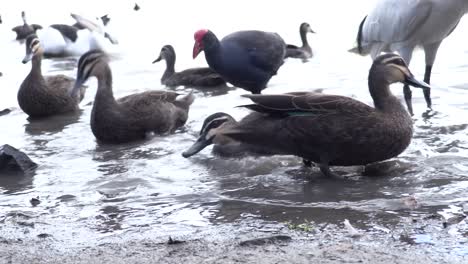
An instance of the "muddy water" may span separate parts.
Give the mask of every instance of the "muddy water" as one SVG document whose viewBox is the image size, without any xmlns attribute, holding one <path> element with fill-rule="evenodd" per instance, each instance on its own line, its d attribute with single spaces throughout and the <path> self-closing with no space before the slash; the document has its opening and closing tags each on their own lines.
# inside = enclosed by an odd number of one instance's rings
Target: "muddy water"
<svg viewBox="0 0 468 264">
<path fill-rule="evenodd" d="M 308 63 L 288 60 L 271 82 L 265 93 L 276 93 L 322 89 L 327 93 L 351 96 L 371 104 L 367 88 L 367 76 L 371 60 L 345 52 L 353 46 L 357 25 L 372 1 L 361 1 L 358 7 L 339 1 L 324 1 L 320 3 L 292 2 L 287 6 L 265 6 L 260 3 L 250 3 L 247 11 L 243 1 L 222 8 L 215 5 L 215 0 L 189 4 L 182 1 L 161 4 L 142 2 L 140 12 L 132 11 L 133 3 L 102 4 L 89 11 L 86 1 L 65 6 L 61 1 L 50 1 L 58 11 L 47 15 L 41 14 L 44 2 L 29 1 L 10 4 L 2 8 L 1 45 L 0 109 L 13 108 L 13 113 L 0 117 L 0 143 L 8 143 L 26 152 L 40 166 L 34 174 L 19 178 L 3 175 L 0 180 L 0 237 L 30 239 L 46 234 L 68 246 L 91 245 L 117 239 L 152 238 L 193 234 L 203 230 L 215 230 L 221 226 L 232 226 L 233 231 L 245 225 L 267 231 L 289 222 L 298 224 L 310 221 L 316 224 L 341 227 L 345 218 L 362 230 L 384 236 L 390 233 L 402 244 L 420 244 L 436 246 L 439 252 L 468 255 L 466 222 L 453 221 L 459 213 L 468 210 L 468 102 L 468 47 L 465 40 L 468 33 L 468 23 L 465 19 L 441 47 L 433 74 L 433 111 L 427 112 L 421 90 L 414 89 L 415 133 L 411 146 L 396 159 L 372 167 L 363 174 L 361 168 L 336 168 L 347 180 L 333 180 L 325 178 L 315 169 L 303 168 L 299 158 L 279 156 L 263 158 L 224 159 L 213 157 L 209 148 L 189 159 L 182 158 L 181 153 L 193 143 L 205 117 L 213 112 L 224 111 L 240 119 L 249 112 L 235 107 L 247 102 L 239 96 L 245 92 L 235 88 L 218 91 L 194 91 L 197 97 L 185 128 L 173 135 L 122 145 L 103 145 L 96 142 L 90 130 L 89 122 L 96 82 L 91 79 L 87 94 L 81 105 L 81 112 L 32 122 L 17 106 L 16 91 L 31 67 L 20 63 L 25 47 L 15 42 L 10 27 L 20 23 L 19 12 L 25 8 L 32 23 L 72 23 L 67 16 L 70 11 L 92 16 L 110 13 L 111 27 L 120 44 L 110 48 L 113 58 L 114 91 L 117 97 L 150 89 L 166 89 L 158 83 L 165 65 L 151 63 L 164 43 L 174 45 L 178 56 L 176 70 L 205 64 L 204 58 L 191 59 L 192 34 L 197 29 L 207 26 L 220 36 L 238 29 L 253 28 L 276 31 L 289 42 L 299 44 L 298 25 L 307 20 L 318 33 L 310 37 L 316 56 Z M 74 77 L 77 58 L 43 61 L 44 74 L 62 73 Z M 417 50 L 410 68 L 422 79 L 424 67 L 424 54 Z M 444 228 L 442 215 L 452 220 L 450 227 Z M 37 197 L 41 203 L 34 207 L 29 200 Z M 394 93 L 402 95 L 401 86 L 395 84 Z M 333 8 L 343 4 L 339 12 Z"/>
</svg>

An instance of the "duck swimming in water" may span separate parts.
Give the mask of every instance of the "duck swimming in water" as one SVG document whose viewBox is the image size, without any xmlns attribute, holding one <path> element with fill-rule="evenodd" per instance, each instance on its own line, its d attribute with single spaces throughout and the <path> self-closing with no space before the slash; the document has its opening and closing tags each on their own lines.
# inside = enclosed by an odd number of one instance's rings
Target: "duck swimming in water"
<svg viewBox="0 0 468 264">
<path fill-rule="evenodd" d="M 162 134 L 172 133 L 178 128 L 184 125 L 188 117 L 189 108 L 194 100 L 194 96 L 191 93 L 180 98 L 178 93 L 167 91 L 159 91 L 155 90 L 129 95 L 116 100 L 113 95 L 112 82 L 112 73 L 108 63 L 108 56 L 103 52 L 99 50 L 92 50 L 81 56 L 78 63 L 77 79 L 75 85 L 76 89 L 92 76 L 96 77 L 98 81 L 98 86 L 91 114 L 91 129 L 96 138 L 101 142 L 108 143 L 121 143 L 128 142 L 145 138 L 148 133 Z"/>
<path fill-rule="evenodd" d="M 395 54 L 385 54 L 375 60 L 369 72 L 369 90 L 374 102 L 374 108 L 352 98 L 343 96 L 304 92 L 300 92 L 275 95 L 243 95 L 253 101 L 253 104 L 242 106 L 253 111 L 236 124 L 225 128 L 221 127 L 199 138 L 195 145 L 200 146 L 195 149 L 190 149 L 190 154 L 195 153 L 210 144 L 214 144 L 214 139 L 221 136 L 230 138 L 236 141 L 256 146 L 262 146 L 275 153 L 299 156 L 308 161 L 318 163 L 322 173 L 328 176 L 337 176 L 330 170 L 329 166 L 349 166 L 364 165 L 393 158 L 403 152 L 410 144 L 413 132 L 412 120 L 405 108 L 390 91 L 390 84 L 400 82 L 425 89 L 431 88 L 425 83 L 416 80 L 401 57 Z"/>
<path fill-rule="evenodd" d="M 229 137 L 223 136 L 222 133 L 218 133 L 218 131 L 223 131 L 230 127 L 235 127 L 238 123 L 233 117 L 225 113 L 219 112 L 209 116 L 205 119 L 199 134 L 198 140 L 186 151 L 182 155 L 186 158 L 196 154 L 210 144 L 214 144 L 212 152 L 217 156 L 226 157 L 240 157 L 248 155 L 251 156 L 268 156 L 277 154 L 269 150 L 268 146 L 254 145 L 238 142 Z M 210 141 L 205 139 L 210 138 Z"/>
<path fill-rule="evenodd" d="M 212 69 L 208 67 L 204 67 L 187 69 L 183 71 L 179 72 L 175 72 L 176 54 L 174 48 L 170 45 L 166 45 L 161 49 L 159 57 L 152 62 L 155 63 L 165 59 L 166 63 L 166 69 L 161 79 L 161 83 L 169 87 L 185 86 L 189 87 L 206 88 L 211 87 L 226 86 L 226 83 L 222 77 Z"/>
<path fill-rule="evenodd" d="M 17 97 L 20 108 L 31 117 L 44 117 L 67 112 L 75 111 L 79 109 L 79 105 L 85 94 L 85 86 L 78 86 L 74 93 L 70 93 L 73 87 L 74 79 L 64 75 L 42 76 L 41 65 L 43 49 L 39 40 L 36 35 L 32 34 L 27 37 L 26 42 L 26 55 L 22 62 L 25 63 L 32 61 L 31 70 L 20 86 Z"/>
<path fill-rule="evenodd" d="M 302 42 L 302 46 L 300 47 L 291 44 L 287 44 L 285 58 L 297 58 L 301 59 L 305 61 L 313 56 L 313 53 L 307 39 L 307 33 L 315 33 L 311 28 L 309 24 L 307 23 L 302 23 L 299 29 L 300 35 Z"/>
</svg>

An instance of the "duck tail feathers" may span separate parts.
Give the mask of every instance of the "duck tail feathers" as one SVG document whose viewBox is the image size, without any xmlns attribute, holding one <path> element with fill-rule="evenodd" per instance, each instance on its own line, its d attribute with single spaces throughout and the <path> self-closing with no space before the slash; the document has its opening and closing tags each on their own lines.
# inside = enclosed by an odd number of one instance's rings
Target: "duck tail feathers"
<svg viewBox="0 0 468 264">
<path fill-rule="evenodd" d="M 177 99 L 176 101 L 180 103 L 183 107 L 187 108 L 194 102 L 195 98 L 195 96 L 193 94 L 193 90 L 191 90 L 190 93 L 184 96 Z"/>
</svg>

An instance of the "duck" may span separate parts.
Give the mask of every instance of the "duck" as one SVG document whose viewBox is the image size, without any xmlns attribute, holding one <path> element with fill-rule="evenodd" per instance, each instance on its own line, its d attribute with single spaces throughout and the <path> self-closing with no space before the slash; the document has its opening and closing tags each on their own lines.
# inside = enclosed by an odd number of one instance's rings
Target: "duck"
<svg viewBox="0 0 468 264">
<path fill-rule="evenodd" d="M 95 22 L 77 14 L 70 14 L 76 21 L 75 25 L 59 24 L 53 24 L 37 33 L 44 47 L 44 55 L 47 57 L 57 57 L 80 56 L 86 52 L 93 49 L 104 49 L 106 43 L 103 41 L 106 39 L 113 44 L 118 44 L 118 41 L 107 32 L 106 31 L 105 24 L 107 24 L 109 18 L 101 18 L 101 23 Z"/>
<path fill-rule="evenodd" d="M 101 50 L 91 50 L 82 55 L 78 62 L 78 68 L 76 82 L 72 93 L 92 76 L 96 77 L 98 82 L 97 90 L 91 113 L 91 119 L 90 123 L 92 132 L 99 142 L 113 144 L 124 143 L 137 140 L 145 139 L 148 134 L 155 134 L 164 135 L 175 132 L 175 130 L 181 127 L 186 123 L 190 105 L 194 102 L 194 97 L 192 93 L 180 97 L 178 93 L 170 91 L 163 91 L 153 90 L 129 95 L 116 100 L 113 94 L 112 79 L 112 73 L 109 64 L 109 56 Z"/>
<path fill-rule="evenodd" d="M 397 0 L 379 0 L 375 5 L 373 9 L 364 17 L 359 26 L 356 41 L 358 45 L 349 51 L 362 55 L 370 55 L 373 60 L 382 52 L 398 52 L 409 65 L 411 61 L 413 52 L 416 47 L 422 47 L 425 54 L 425 66 L 424 81 L 430 85 L 431 74 L 438 50 L 443 40 L 446 38 L 455 30 L 461 19 L 468 11 L 468 1 L 460 0 L 428 0 L 424 1 L 414 0 L 403 1 Z M 413 115 L 412 98 L 412 91 L 408 85 L 404 85 L 403 90 L 405 101 L 409 112 Z M 430 90 L 423 90 L 426 103 L 428 109 L 432 109 L 432 103 Z"/>
<path fill-rule="evenodd" d="M 255 94 L 260 94 L 266 87 L 271 78 L 276 75 L 279 69 L 283 64 L 286 51 L 286 45 L 281 36 L 276 33 L 254 30 L 237 31 L 226 36 L 220 41 L 214 33 L 207 29 L 200 29 L 194 33 L 195 43 L 193 49 L 193 58 L 195 59 L 201 51 L 204 51 L 206 60 L 210 68 L 216 71 L 223 79 L 237 87 L 241 88 Z"/>
<path fill-rule="evenodd" d="M 75 80 L 65 75 L 42 76 L 41 65 L 43 50 L 41 43 L 35 34 L 31 34 L 26 39 L 26 54 L 22 62 L 25 63 L 32 61 L 31 70 L 20 86 L 17 97 L 20 108 L 30 117 L 34 118 L 45 117 L 58 114 L 75 111 L 79 110 L 79 105 L 85 94 L 86 88 L 82 86 L 77 87 L 73 93 L 70 93 L 73 87 Z"/>
<path fill-rule="evenodd" d="M 27 23 L 25 11 L 22 11 L 21 14 L 23 22 L 23 25 L 16 26 L 11 29 L 16 33 L 16 40 L 22 42 L 31 34 L 35 34 L 37 30 L 42 29 L 42 26 L 38 24 L 31 24 L 31 25 Z"/>
<path fill-rule="evenodd" d="M 187 69 L 183 71 L 179 72 L 175 72 L 176 54 L 174 48 L 170 45 L 164 45 L 161 50 L 159 57 L 153 61 L 153 64 L 162 60 L 166 60 L 166 69 L 161 79 L 161 84 L 165 85 L 172 88 L 179 86 L 183 86 L 203 88 L 226 86 L 226 83 L 222 77 L 212 69 L 208 67 L 204 67 Z"/>
<path fill-rule="evenodd" d="M 291 44 L 287 44 L 286 48 L 287 48 L 285 56 L 285 58 L 296 58 L 301 59 L 304 61 L 308 61 L 306 60 L 313 57 L 313 52 L 308 42 L 307 37 L 307 33 L 315 33 L 312 29 L 308 23 L 305 22 L 300 24 L 299 31 L 302 42 L 302 46 L 300 47 Z"/>
<path fill-rule="evenodd" d="M 237 123 L 224 129 L 220 127 L 199 140 L 194 144 L 202 146 L 213 144 L 215 138 L 222 136 L 247 144 L 266 147 L 272 152 L 284 155 L 294 155 L 318 164 L 321 172 L 328 177 L 339 177 L 331 171 L 330 166 L 362 166 L 396 157 L 406 149 L 410 144 L 413 132 L 413 123 L 411 117 L 405 108 L 390 90 L 390 84 L 399 82 L 425 89 L 430 89 L 429 85 L 414 78 L 403 59 L 399 55 L 390 53 L 379 56 L 373 63 L 370 69 L 368 80 L 369 91 L 374 103 L 373 107 L 349 97 L 308 92 L 296 92 L 283 94 L 255 95 L 243 95 L 254 103 L 241 106 L 253 111 Z"/>
<path fill-rule="evenodd" d="M 189 149 L 182 153 L 182 156 L 186 158 L 193 156 L 202 150 L 208 145 L 213 144 L 212 154 L 222 157 L 233 157 L 254 156 L 266 156 L 275 155 L 276 153 L 270 151 L 267 146 L 261 146 L 248 144 L 236 141 L 217 132 L 230 127 L 234 127 L 237 125 L 237 121 L 229 114 L 222 112 L 218 112 L 213 114 L 212 114 L 206 118 L 199 133 L 199 137 L 196 142 Z M 209 141 L 205 139 L 210 138 Z M 215 135 L 212 138 L 211 135 Z"/>
</svg>

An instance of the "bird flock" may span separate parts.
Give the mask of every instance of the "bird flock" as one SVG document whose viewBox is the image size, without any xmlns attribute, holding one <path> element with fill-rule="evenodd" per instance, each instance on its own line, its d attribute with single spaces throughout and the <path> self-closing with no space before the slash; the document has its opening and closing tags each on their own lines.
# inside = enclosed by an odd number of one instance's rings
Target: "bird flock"
<svg viewBox="0 0 468 264">
<path fill-rule="evenodd" d="M 209 29 L 200 29 L 194 33 L 193 59 L 203 52 L 207 63 L 207 67 L 187 69 L 179 72 L 175 71 L 176 53 L 172 45 L 165 45 L 153 63 L 165 61 L 166 69 L 161 78 L 161 84 L 170 87 L 184 86 L 199 89 L 225 87 L 229 84 L 251 93 L 243 95 L 252 103 L 240 106 L 252 111 L 238 122 L 227 113 L 208 113 L 196 141 L 181 155 L 187 159 L 210 145 L 214 145 L 212 153 L 222 158 L 249 155 L 292 155 L 302 158 L 305 165 L 316 164 L 325 176 L 338 177 L 329 166 L 359 166 L 390 159 L 402 153 L 410 144 L 413 133 L 413 114 L 411 86 L 422 89 L 428 108 L 432 107 L 430 79 L 437 52 L 443 40 L 453 32 L 464 14 L 468 11 L 468 0 L 379 0 L 357 28 L 356 47 L 349 51 L 363 55 L 370 55 L 373 61 L 368 74 L 368 89 L 374 103 L 373 107 L 349 97 L 311 92 L 294 92 L 282 94 L 262 94 L 271 78 L 276 75 L 287 58 L 307 61 L 314 57 L 306 35 L 314 32 L 308 23 L 302 23 L 299 28 L 302 46 L 288 45 L 278 33 L 255 30 L 237 31 L 220 38 Z M 151 90 L 115 99 L 113 92 L 112 70 L 109 64 L 110 59 L 100 44 L 103 38 L 115 45 L 119 43 L 105 30 L 110 18 L 106 15 L 92 21 L 72 13 L 77 23 L 73 25 L 55 24 L 45 28 L 39 25 L 27 23 L 26 14 L 22 12 L 23 25 L 14 27 L 18 41 L 24 42 L 26 53 L 22 63 L 31 62 L 31 70 L 20 86 L 17 97 L 20 108 L 31 118 L 43 118 L 79 110 L 79 105 L 86 92 L 86 81 L 92 77 L 97 78 L 97 90 L 93 104 L 90 123 L 91 131 L 99 142 L 115 144 L 144 139 L 151 133 L 162 136 L 173 133 L 187 122 L 191 105 L 196 99 L 192 93 L 184 94 L 166 90 Z M 43 76 L 41 69 L 42 58 L 52 56 L 79 56 L 76 79 L 62 75 Z M 424 81 L 419 81 L 408 68 L 413 50 L 417 47 L 424 48 L 426 63 Z M 390 84 L 402 82 L 406 107 L 390 92 Z M 51 35 L 60 36 L 51 41 Z"/>
</svg>

